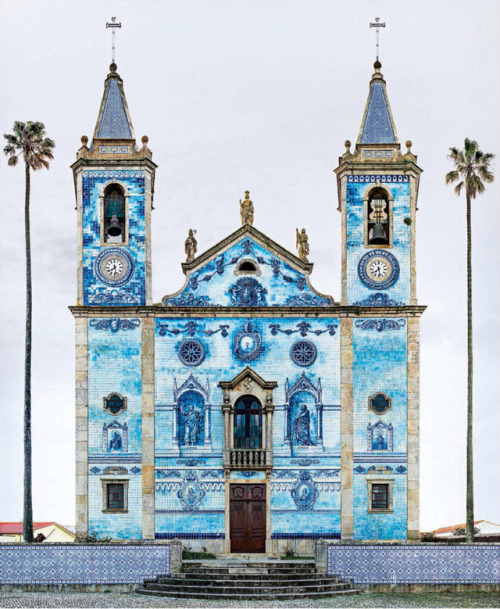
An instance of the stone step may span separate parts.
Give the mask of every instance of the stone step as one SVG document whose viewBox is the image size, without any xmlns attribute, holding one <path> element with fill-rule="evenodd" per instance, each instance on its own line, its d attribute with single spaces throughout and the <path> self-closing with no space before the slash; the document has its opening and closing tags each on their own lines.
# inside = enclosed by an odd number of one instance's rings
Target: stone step
<svg viewBox="0 0 500 609">
<path fill-rule="evenodd" d="M 314 566 L 309 566 L 301 568 L 287 567 L 282 567 L 278 568 L 274 566 L 264 567 L 248 567 L 244 566 L 204 568 L 186 567 L 183 566 L 183 572 L 188 573 L 204 574 L 209 575 L 216 576 L 224 574 L 306 574 L 313 574 L 317 571 Z"/>
<path fill-rule="evenodd" d="M 343 596 L 349 596 L 359 594 L 360 590 L 352 589 L 338 590 L 322 592 L 302 592 L 294 591 L 293 593 L 279 594 L 275 593 L 269 594 L 261 594 L 254 592 L 243 594 L 233 594 L 226 592 L 220 594 L 208 592 L 206 590 L 201 593 L 195 593 L 191 591 L 185 592 L 174 592 L 170 591 L 164 592 L 141 587 L 136 589 L 136 592 L 143 595 L 168 597 L 173 598 L 182 598 L 196 600 L 220 600 L 225 599 L 234 600 L 267 600 L 278 601 L 297 599 L 322 598 L 329 598 Z"/>
<path fill-rule="evenodd" d="M 243 587 L 252 589 L 264 587 L 278 589 L 286 587 L 323 586 L 341 586 L 350 585 L 350 582 L 343 581 L 339 581 L 335 578 L 325 578 L 320 579 L 308 580 L 271 581 L 261 580 L 231 581 L 215 580 L 211 581 L 201 580 L 188 580 L 181 578 L 162 578 L 157 581 L 145 581 L 144 586 L 154 585 L 167 586 L 180 586 L 186 588 L 227 588 L 232 590 Z"/>
<path fill-rule="evenodd" d="M 347 583 L 336 583 L 332 582 L 319 584 L 315 583 L 304 584 L 297 586 L 288 584 L 280 587 L 262 585 L 250 589 L 243 585 L 231 588 L 224 585 L 217 584 L 213 586 L 197 585 L 191 584 L 186 586 L 186 582 L 179 583 L 175 582 L 170 582 L 167 584 L 158 584 L 149 583 L 142 586 L 149 590 L 153 590 L 163 592 L 186 592 L 200 594 L 206 593 L 211 594 L 241 594 L 245 595 L 250 594 L 262 594 L 277 595 L 295 593 L 312 593 L 327 592 L 341 590 L 352 589 L 351 585 Z"/>
<path fill-rule="evenodd" d="M 243 581 L 247 586 L 272 585 L 288 585 L 298 583 L 316 583 L 329 582 L 336 583 L 340 581 L 338 577 L 327 577 L 323 574 L 307 574 L 303 577 L 298 577 L 294 574 L 264 576 L 248 575 L 239 575 L 236 577 L 232 575 L 219 576 L 218 578 L 208 577 L 206 575 L 194 576 L 191 574 L 179 573 L 172 576 L 159 576 L 156 578 L 145 580 L 146 583 L 156 583 L 167 584 L 171 581 L 186 582 L 192 582 L 198 585 L 217 585 L 218 583 L 232 587 L 240 585 Z"/>
</svg>

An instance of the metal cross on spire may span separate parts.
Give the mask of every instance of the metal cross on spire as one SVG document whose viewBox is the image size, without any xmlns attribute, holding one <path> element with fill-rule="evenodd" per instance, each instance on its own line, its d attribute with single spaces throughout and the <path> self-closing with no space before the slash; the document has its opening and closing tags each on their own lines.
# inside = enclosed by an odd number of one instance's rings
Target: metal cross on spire
<svg viewBox="0 0 500 609">
<path fill-rule="evenodd" d="M 116 23 L 116 17 L 112 17 L 111 19 L 111 23 L 106 22 L 106 28 L 112 28 L 112 63 L 115 63 L 115 28 L 121 28 L 122 25 L 120 21 L 120 23 Z"/>
<path fill-rule="evenodd" d="M 376 61 L 380 60 L 379 59 L 379 30 L 381 27 L 385 28 L 386 26 L 385 21 L 384 23 L 380 23 L 380 19 L 381 18 L 377 17 L 375 19 L 375 23 L 369 23 L 371 29 L 372 27 L 376 28 Z"/>
</svg>

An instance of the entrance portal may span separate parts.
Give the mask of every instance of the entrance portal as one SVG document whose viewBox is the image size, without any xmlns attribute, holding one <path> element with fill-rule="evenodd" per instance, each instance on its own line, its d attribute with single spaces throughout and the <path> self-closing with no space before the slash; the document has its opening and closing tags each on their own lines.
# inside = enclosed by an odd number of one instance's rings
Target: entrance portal
<svg viewBox="0 0 500 609">
<path fill-rule="evenodd" d="M 265 552 L 266 526 L 266 486 L 262 484 L 230 484 L 230 528 L 231 552 L 244 553 Z"/>
</svg>

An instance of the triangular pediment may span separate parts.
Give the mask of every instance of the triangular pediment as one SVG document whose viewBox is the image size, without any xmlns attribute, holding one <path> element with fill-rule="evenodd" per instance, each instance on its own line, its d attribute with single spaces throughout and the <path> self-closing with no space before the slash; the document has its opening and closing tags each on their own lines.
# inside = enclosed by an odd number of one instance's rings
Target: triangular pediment
<svg viewBox="0 0 500 609">
<path fill-rule="evenodd" d="M 268 307 L 282 306 L 301 307 L 319 307 L 330 306 L 334 304 L 333 298 L 319 293 L 311 286 L 309 278 L 314 264 L 302 260 L 278 244 L 249 224 L 243 226 L 214 246 L 193 260 L 182 265 L 186 278 L 184 286 L 176 293 L 164 297 L 162 304 L 168 307 Z"/>
<path fill-rule="evenodd" d="M 277 382 L 273 381 L 266 381 L 257 373 L 251 368 L 247 366 L 237 375 L 232 380 L 219 382 L 218 384 L 222 389 L 229 390 L 242 391 L 251 392 L 254 383 L 266 390 L 271 390 L 277 387 Z"/>
</svg>

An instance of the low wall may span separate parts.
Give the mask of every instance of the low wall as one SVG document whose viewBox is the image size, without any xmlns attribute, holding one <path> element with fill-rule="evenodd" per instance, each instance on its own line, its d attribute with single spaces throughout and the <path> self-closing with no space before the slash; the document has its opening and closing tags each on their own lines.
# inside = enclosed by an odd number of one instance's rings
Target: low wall
<svg viewBox="0 0 500 609">
<path fill-rule="evenodd" d="M 318 569 L 330 576 L 338 575 L 342 578 L 352 580 L 355 584 L 377 587 L 388 585 L 408 586 L 415 585 L 468 585 L 500 587 L 500 544 L 465 544 L 458 546 L 443 544 L 330 544 L 321 540 L 316 544 L 316 560 Z"/>
<path fill-rule="evenodd" d="M 115 585 L 134 585 L 141 584 L 145 578 L 151 578 L 159 574 L 169 574 L 181 571 L 182 561 L 182 544 L 177 541 L 159 544 L 138 543 L 112 544 L 114 543 L 98 544 L 46 543 L 40 544 L 0 544 L 0 586 L 23 585 L 37 586 L 60 585 L 82 586 Z"/>
</svg>

